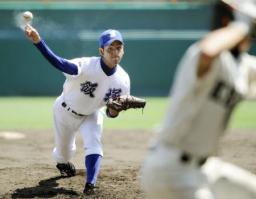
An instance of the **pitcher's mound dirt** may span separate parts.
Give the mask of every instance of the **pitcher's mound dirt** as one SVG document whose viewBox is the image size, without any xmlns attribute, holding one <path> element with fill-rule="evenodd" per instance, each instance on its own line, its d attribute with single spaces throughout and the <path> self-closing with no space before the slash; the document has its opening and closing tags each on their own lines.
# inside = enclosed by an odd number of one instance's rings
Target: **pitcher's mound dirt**
<svg viewBox="0 0 256 199">
<path fill-rule="evenodd" d="M 78 174 L 70 178 L 61 178 L 56 168 L 51 156 L 51 152 L 54 141 L 54 137 L 52 131 L 23 131 L 22 133 L 26 135 L 25 139 L 11 140 L 0 138 L 0 198 L 57 198 L 61 199 L 66 198 L 120 199 L 141 199 L 145 198 L 139 186 L 139 170 L 142 163 L 147 152 L 147 148 L 151 140 L 154 136 L 152 132 L 136 131 L 105 131 L 103 136 L 104 156 L 102 167 L 98 180 L 96 194 L 92 196 L 83 196 L 82 192 L 85 178 L 83 149 L 81 138 L 78 134 L 77 141 L 77 152 L 72 161 L 76 166 L 78 170 Z M 251 130 L 243 131 L 236 130 L 229 133 L 222 141 L 220 155 L 225 159 L 251 171 L 256 173 L 256 161 L 255 157 L 256 137 L 256 132 Z"/>
</svg>

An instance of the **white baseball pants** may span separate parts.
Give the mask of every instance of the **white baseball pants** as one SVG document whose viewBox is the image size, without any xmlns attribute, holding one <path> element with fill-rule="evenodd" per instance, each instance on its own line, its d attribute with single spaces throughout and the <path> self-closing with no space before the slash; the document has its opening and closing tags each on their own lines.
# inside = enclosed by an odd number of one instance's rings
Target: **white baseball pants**
<svg viewBox="0 0 256 199">
<path fill-rule="evenodd" d="M 75 138 L 77 131 L 80 131 L 83 141 L 86 156 L 92 154 L 98 154 L 103 156 L 103 152 L 101 140 L 103 124 L 103 113 L 99 110 L 92 114 L 87 116 L 78 116 L 73 113 L 62 107 L 63 97 L 61 96 L 56 99 L 53 109 L 55 132 L 55 146 L 53 150 L 53 156 L 57 163 L 65 163 L 69 161 L 73 156 L 76 150 Z"/>
<path fill-rule="evenodd" d="M 147 158 L 143 166 L 141 183 L 148 199 L 225 199 L 229 198 L 236 199 L 256 199 L 256 176 L 238 167 L 214 157 L 208 159 L 202 168 L 194 161 L 186 164 L 186 163 L 180 161 L 180 157 L 181 151 L 174 148 L 167 148 L 163 146 L 158 146 L 158 148 L 154 149 Z"/>
</svg>

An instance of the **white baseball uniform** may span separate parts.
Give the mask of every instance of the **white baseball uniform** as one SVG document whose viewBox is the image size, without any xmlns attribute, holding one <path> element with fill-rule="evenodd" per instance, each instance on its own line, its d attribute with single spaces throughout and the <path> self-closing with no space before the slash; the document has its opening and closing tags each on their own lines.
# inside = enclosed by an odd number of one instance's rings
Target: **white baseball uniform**
<svg viewBox="0 0 256 199">
<path fill-rule="evenodd" d="M 256 198 L 256 176 L 235 166 L 224 162 L 217 158 L 208 158 L 217 154 L 219 139 L 223 135 L 232 111 L 236 104 L 244 98 L 252 97 L 256 97 L 256 58 L 247 54 L 242 54 L 239 59 L 234 58 L 229 51 L 224 51 L 215 59 L 211 68 L 205 77 L 198 79 L 196 75 L 198 58 L 200 53 L 198 42 L 189 48 L 180 63 L 177 73 L 165 119 L 162 125 L 157 143 L 153 148 L 145 162 L 142 171 L 142 183 L 147 195 L 149 199 L 213 199 L 236 198 L 251 199 Z M 229 194 L 230 190 L 232 190 L 233 195 Z M 203 164 L 207 157 L 207 162 Z"/>
<path fill-rule="evenodd" d="M 107 76 L 102 69 L 100 61 L 101 57 L 84 57 L 71 60 L 71 62 L 78 66 L 78 75 L 73 75 L 65 74 L 66 78 L 61 96 L 56 99 L 53 110 L 54 112 L 54 123 L 56 131 L 56 146 L 53 151 L 53 155 L 56 161 L 60 163 L 64 163 L 70 160 L 76 149 L 75 142 L 75 135 L 78 130 L 81 132 L 83 139 L 86 156 L 92 154 L 99 154 L 103 157 L 103 152 L 101 142 L 102 127 L 103 121 L 103 117 L 101 109 L 110 97 L 116 97 L 121 95 L 130 94 L 130 80 L 128 74 L 124 71 L 120 65 L 116 65 L 116 70 L 114 74 Z"/>
<path fill-rule="evenodd" d="M 86 175 L 85 184 L 83 192 L 87 196 L 95 193 L 95 186 L 100 169 L 103 153 L 101 141 L 103 120 L 103 115 L 101 109 L 105 106 L 109 99 L 117 98 L 122 95 L 130 95 L 130 80 L 128 75 L 119 64 L 124 54 L 123 48 L 124 42 L 121 33 L 117 30 L 109 29 L 101 33 L 99 40 L 99 50 L 101 57 L 86 57 L 70 60 L 60 57 L 53 52 L 39 35 L 37 31 L 28 25 L 25 30 L 27 35 L 34 43 L 37 48 L 48 61 L 56 68 L 64 73 L 66 80 L 63 86 L 63 92 L 56 100 L 53 108 L 55 132 L 55 147 L 53 150 L 53 156 L 57 163 L 56 166 L 62 176 L 74 176 L 76 173 L 75 167 L 70 161 L 76 149 L 75 138 L 77 130 L 81 132 L 83 140 L 85 152 L 85 161 Z M 116 117 L 118 113 L 107 107 L 106 112 L 107 117 Z"/>
</svg>

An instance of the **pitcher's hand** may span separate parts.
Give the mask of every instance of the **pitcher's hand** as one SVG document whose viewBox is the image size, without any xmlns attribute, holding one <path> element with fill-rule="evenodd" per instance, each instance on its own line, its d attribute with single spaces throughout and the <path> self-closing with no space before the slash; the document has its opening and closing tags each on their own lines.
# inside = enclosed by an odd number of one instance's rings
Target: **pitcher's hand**
<svg viewBox="0 0 256 199">
<path fill-rule="evenodd" d="M 28 23 L 25 27 L 24 31 L 26 36 L 35 44 L 39 43 L 41 40 L 40 36 L 37 30 L 30 25 Z"/>
</svg>

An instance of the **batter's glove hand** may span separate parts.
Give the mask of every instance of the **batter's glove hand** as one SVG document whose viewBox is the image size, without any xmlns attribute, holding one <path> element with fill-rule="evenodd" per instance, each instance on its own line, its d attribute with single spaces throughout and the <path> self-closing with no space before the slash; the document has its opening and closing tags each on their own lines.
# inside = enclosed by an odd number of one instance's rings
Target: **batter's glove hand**
<svg viewBox="0 0 256 199">
<path fill-rule="evenodd" d="M 145 99 L 140 98 L 129 95 L 122 95 L 122 96 L 115 98 L 110 98 L 106 104 L 107 108 L 112 109 L 118 112 L 129 109 L 144 108 L 146 104 L 146 103 Z"/>
</svg>

